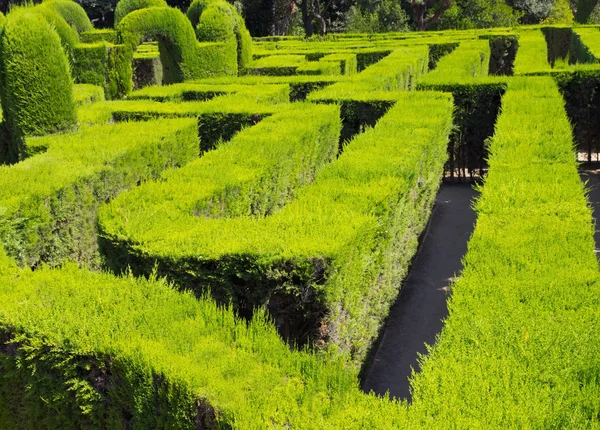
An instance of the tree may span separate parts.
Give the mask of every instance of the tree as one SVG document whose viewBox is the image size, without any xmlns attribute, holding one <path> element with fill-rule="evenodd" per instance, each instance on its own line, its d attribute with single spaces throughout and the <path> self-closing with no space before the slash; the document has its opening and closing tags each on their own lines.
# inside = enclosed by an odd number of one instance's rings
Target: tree
<svg viewBox="0 0 600 430">
<path fill-rule="evenodd" d="M 453 29 L 466 29 L 479 28 L 502 27 L 511 27 L 517 25 L 521 14 L 506 4 L 505 0 L 456 0 L 452 6 L 439 20 L 435 27 L 440 30 Z"/>
<path fill-rule="evenodd" d="M 569 0 L 556 0 L 554 5 L 549 15 L 541 22 L 544 24 L 558 24 L 573 25 L 574 19 Z"/>
<path fill-rule="evenodd" d="M 550 15 L 554 2 L 553 0 L 507 0 L 508 4 L 517 10 L 522 11 L 524 15 L 522 20 L 524 24 L 537 24 Z"/>
<path fill-rule="evenodd" d="M 452 0 L 408 0 L 408 2 L 412 8 L 415 21 L 419 31 L 423 31 L 425 30 L 438 21 L 442 14 L 452 6 Z"/>
<path fill-rule="evenodd" d="M 335 0 L 327 0 L 323 5 L 320 0 L 303 0 L 299 2 L 295 0 L 296 7 L 301 11 L 303 27 L 305 31 L 306 37 L 311 37 L 314 33 L 313 23 L 316 21 L 318 24 L 318 31 L 320 35 L 324 35 L 327 30 L 327 22 L 325 18 L 325 14 L 332 5 Z"/>
</svg>

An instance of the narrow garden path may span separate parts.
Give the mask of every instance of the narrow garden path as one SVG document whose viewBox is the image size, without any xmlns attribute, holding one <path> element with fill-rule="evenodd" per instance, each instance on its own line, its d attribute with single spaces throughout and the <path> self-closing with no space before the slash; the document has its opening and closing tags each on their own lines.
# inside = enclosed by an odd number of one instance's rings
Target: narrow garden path
<svg viewBox="0 0 600 430">
<path fill-rule="evenodd" d="M 582 182 L 587 183 L 588 196 L 588 200 L 593 210 L 593 216 L 596 221 L 596 227 L 594 237 L 597 257 L 600 259 L 600 164 L 597 163 L 593 165 L 582 164 L 580 168 L 580 175 Z"/>
<path fill-rule="evenodd" d="M 430 222 L 400 295 L 392 308 L 370 367 L 365 370 L 362 386 L 365 392 L 373 391 L 381 396 L 389 390 L 391 397 L 410 399 L 408 378 L 411 373 L 411 366 L 418 370 L 417 353 L 426 353 L 425 343 L 433 344 L 443 325 L 442 321 L 447 315 L 447 300 L 451 278 L 462 270 L 462 258 L 466 253 L 468 240 L 473 230 L 476 218 L 471 206 L 473 198 L 478 194 L 469 183 L 443 183 L 437 196 Z"/>
</svg>

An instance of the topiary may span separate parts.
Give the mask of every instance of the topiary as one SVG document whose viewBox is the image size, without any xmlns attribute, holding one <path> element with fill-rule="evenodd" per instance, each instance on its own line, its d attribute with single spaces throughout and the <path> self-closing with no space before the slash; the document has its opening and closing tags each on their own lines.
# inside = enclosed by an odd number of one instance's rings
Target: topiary
<svg viewBox="0 0 600 430">
<path fill-rule="evenodd" d="M 194 0 L 190 5 L 186 13 L 187 16 L 191 23 L 194 29 L 196 28 L 200 20 L 200 17 L 205 9 L 212 3 L 216 0 Z"/>
<path fill-rule="evenodd" d="M 16 9 L 7 16 L 5 25 L 0 32 L 0 96 L 5 123 L 10 133 L 9 152 L 9 161 L 16 161 L 24 157 L 24 136 L 40 135 L 72 129 L 77 124 L 76 107 L 73 97 L 73 85 L 69 69 L 69 62 L 61 45 L 61 41 L 57 33 L 47 21 L 34 8 Z"/>
<path fill-rule="evenodd" d="M 80 33 L 93 30 L 93 26 L 84 9 L 77 3 L 71 0 L 51 0 L 43 3 L 39 6 L 51 9 L 58 13 L 77 33 Z"/>
<path fill-rule="evenodd" d="M 25 8 L 41 15 L 55 30 L 60 38 L 62 44 L 66 51 L 70 54 L 73 48 L 80 43 L 79 35 L 75 29 L 69 25 L 65 19 L 60 14 L 57 10 L 52 7 L 46 7 L 45 4 L 41 4 L 32 8 Z"/>
<path fill-rule="evenodd" d="M 133 52 L 141 42 L 148 38 L 152 38 L 158 42 L 161 60 L 163 64 L 163 83 L 170 83 L 182 82 L 183 80 L 196 78 L 198 74 L 197 42 L 194 30 L 186 16 L 179 10 L 170 7 L 150 8 L 137 10 L 127 15 L 120 23 L 117 29 L 118 33 L 117 42 L 127 44 Z"/>
<path fill-rule="evenodd" d="M 190 6 L 187 13 L 188 18 L 192 24 L 196 29 L 196 33 L 199 41 L 206 41 L 227 40 L 224 36 L 230 25 L 232 23 L 237 46 L 237 60 L 239 69 L 245 68 L 252 60 L 252 38 L 246 27 L 244 19 L 230 3 L 222 0 L 195 0 Z M 230 18 L 225 24 L 226 17 Z M 221 30 L 217 31 L 218 26 Z M 220 18 L 216 17 L 221 14 Z"/>
<path fill-rule="evenodd" d="M 168 6 L 165 0 L 120 0 L 117 4 L 114 14 L 115 22 L 114 21 L 115 29 L 125 16 L 134 11 L 147 8 L 154 7 L 166 7 Z"/>
<path fill-rule="evenodd" d="M 227 42 L 233 40 L 235 37 L 236 22 L 235 17 L 230 14 L 217 4 L 213 3 L 204 10 L 196 27 L 196 35 L 198 40 L 206 42 Z"/>
</svg>

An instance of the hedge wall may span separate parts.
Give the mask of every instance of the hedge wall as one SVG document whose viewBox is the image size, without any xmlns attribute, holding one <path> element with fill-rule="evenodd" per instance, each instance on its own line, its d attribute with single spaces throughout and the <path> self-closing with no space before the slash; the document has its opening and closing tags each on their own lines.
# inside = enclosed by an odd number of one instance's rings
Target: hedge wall
<svg viewBox="0 0 600 430">
<path fill-rule="evenodd" d="M 70 75 L 69 64 L 57 33 L 35 10 L 24 9 L 10 13 L 0 34 L 0 56 L 2 63 L 0 74 L 0 88 L 2 107 L 5 123 L 11 135 L 8 158 L 13 162 L 25 158 L 24 136 L 39 135 L 72 129 L 77 125 L 76 107 L 73 97 L 73 83 Z"/>
</svg>

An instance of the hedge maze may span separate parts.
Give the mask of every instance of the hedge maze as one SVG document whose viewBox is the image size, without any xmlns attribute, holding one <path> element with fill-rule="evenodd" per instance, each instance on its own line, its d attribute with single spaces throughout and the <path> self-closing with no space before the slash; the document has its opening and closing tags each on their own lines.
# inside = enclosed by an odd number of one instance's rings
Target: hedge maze
<svg viewBox="0 0 600 430">
<path fill-rule="evenodd" d="M 312 40 L 284 37 L 252 40 L 236 8 L 221 0 L 194 0 L 186 14 L 160 0 L 120 0 L 113 30 L 95 30 L 80 6 L 69 0 L 49 0 L 38 5 L 14 8 L 0 23 L 0 97 L 2 104 L 0 192 L 0 429 L 165 428 L 179 429 L 548 428 L 600 428 L 600 280 L 594 242 L 594 222 L 576 161 L 599 159 L 600 31 L 598 27 L 547 27 L 376 35 L 347 34 Z M 361 392 L 359 380 L 413 260 L 442 179 L 478 177 L 477 223 L 464 259 L 465 269 L 453 283 L 445 327 L 411 379 L 412 403 Z"/>
</svg>

